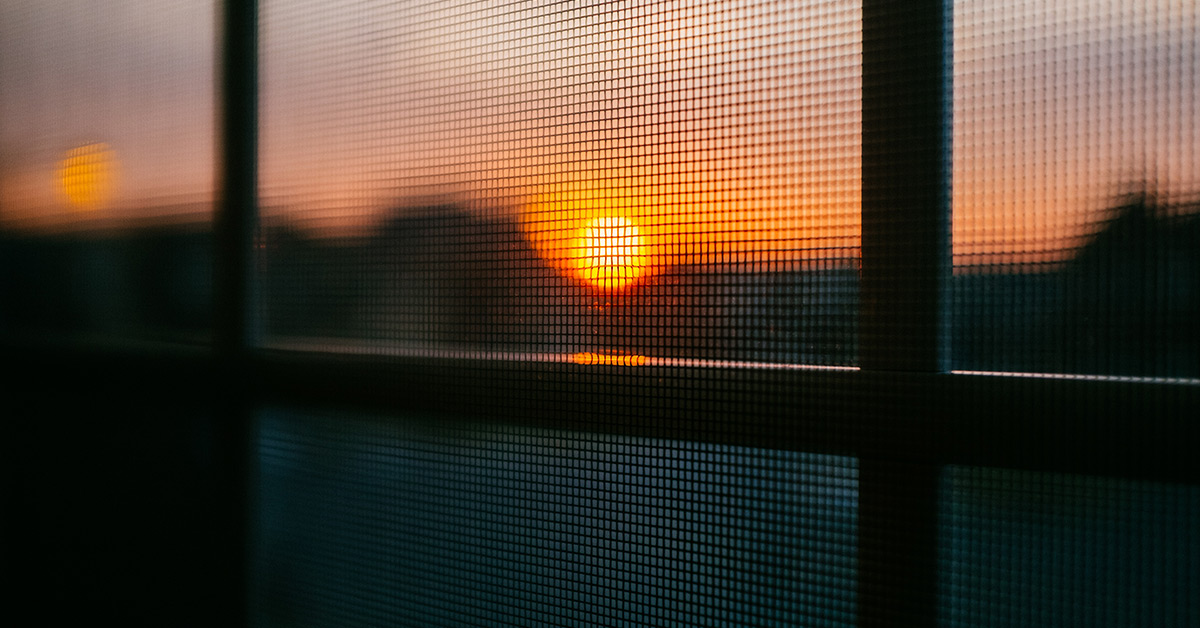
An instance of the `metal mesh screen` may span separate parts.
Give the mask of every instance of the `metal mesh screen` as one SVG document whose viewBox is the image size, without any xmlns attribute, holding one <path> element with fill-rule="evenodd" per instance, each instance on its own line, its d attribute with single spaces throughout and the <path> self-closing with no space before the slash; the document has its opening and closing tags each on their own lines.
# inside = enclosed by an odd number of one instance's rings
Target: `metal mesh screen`
<svg viewBox="0 0 1200 628">
<path fill-rule="evenodd" d="M 266 625 L 1189 625 L 1199 623 L 1196 431 L 1190 426 L 1200 404 L 1200 289 L 1195 104 L 1200 16 L 1187 2 L 771 1 L 739 0 L 642 3 L 264 0 L 209 3 L 123 1 L 0 3 L 0 343 L 16 369 L 4 432 L 4 573 L 21 613 L 101 613 L 120 621 L 180 616 L 191 622 Z"/>
<path fill-rule="evenodd" d="M 483 407 L 520 404 L 522 364 L 563 362 L 606 368 L 667 367 L 665 380 L 594 388 L 572 383 L 545 406 L 564 407 L 563 424 L 615 429 L 613 394 L 654 403 L 690 405 L 669 369 L 757 364 L 846 368 L 856 363 L 861 123 L 860 11 L 854 3 L 691 2 L 643 5 L 415 2 L 281 3 L 263 2 L 259 298 L 263 347 L 489 361 L 487 368 L 466 362 L 457 377 L 481 420 L 523 423 L 510 407 L 488 415 Z M 849 625 L 856 611 L 854 459 L 550 428 L 414 429 L 411 415 L 394 425 L 349 417 L 269 413 L 259 422 L 255 618 L 259 623 L 350 624 L 373 620 L 428 625 L 723 625 L 743 623 Z M 737 431 L 748 406 L 729 405 L 730 417 L 701 419 L 690 433 Z M 678 410 L 639 410 L 653 424 Z"/>
<path fill-rule="evenodd" d="M 255 450 L 258 463 L 253 551 L 254 625 L 360 625 L 364 623 L 433 626 L 802 625 L 847 626 L 854 625 L 857 468 L 854 458 L 544 429 L 459 425 L 408 417 L 403 423 L 349 414 L 268 410 L 257 419 Z"/>
<path fill-rule="evenodd" d="M 263 5 L 262 298 L 266 343 L 275 346 L 383 352 L 480 351 L 583 361 L 693 359 L 845 365 L 855 363 L 861 98 L 859 12 L 854 3 L 692 2 L 627 6 L 425 2 L 267 3 Z"/>
<path fill-rule="evenodd" d="M 1200 489 L 1190 486 L 1097 477 L 1006 470 L 991 468 L 950 466 L 943 473 L 940 488 L 939 527 L 939 619 L 943 626 L 1060 625 L 1065 623 L 1110 626 L 1193 625 L 1200 621 L 1200 572 Z"/>
<path fill-rule="evenodd" d="M 1200 18 L 1193 3 L 1163 2 L 954 2 L 954 365 L 957 369 L 1175 377 L 1200 377 L 1199 290 L 1200 183 L 1196 149 L 1200 142 L 1197 71 L 1200 66 Z"/>
</svg>

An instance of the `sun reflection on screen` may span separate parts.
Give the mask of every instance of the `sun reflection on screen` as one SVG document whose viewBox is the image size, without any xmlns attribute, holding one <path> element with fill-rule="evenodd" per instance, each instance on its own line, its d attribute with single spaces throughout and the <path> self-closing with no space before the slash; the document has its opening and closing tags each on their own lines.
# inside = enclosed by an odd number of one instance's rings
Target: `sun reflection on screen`
<svg viewBox="0 0 1200 628">
<path fill-rule="evenodd" d="M 570 355 L 570 361 L 576 364 L 587 365 L 643 366 L 649 361 L 646 356 L 635 354 L 610 354 L 591 352 L 581 352 Z"/>
<path fill-rule="evenodd" d="M 117 172 L 117 163 L 115 153 L 106 143 L 89 143 L 69 150 L 63 160 L 59 162 L 58 177 L 61 188 L 71 206 L 79 210 L 94 210 L 105 206 L 111 198 Z"/>
</svg>

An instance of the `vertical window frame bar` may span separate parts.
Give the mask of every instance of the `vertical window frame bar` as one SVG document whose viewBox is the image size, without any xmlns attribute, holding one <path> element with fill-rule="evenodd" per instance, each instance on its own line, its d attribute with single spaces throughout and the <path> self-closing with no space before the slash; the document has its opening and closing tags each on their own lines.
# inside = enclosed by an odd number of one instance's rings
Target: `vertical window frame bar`
<svg viewBox="0 0 1200 628">
<path fill-rule="evenodd" d="M 952 77 L 952 0 L 863 0 L 862 235 L 860 301 L 860 368 L 865 372 L 942 374 L 948 370 L 949 355 L 945 291 L 950 271 L 950 221 Z M 937 487 L 940 465 L 914 443 L 903 440 L 872 444 L 860 459 L 858 555 L 858 625 L 865 627 L 936 624 Z M 921 425 L 931 417 L 908 416 L 899 407 L 893 416 L 879 417 L 879 421 Z"/>
<path fill-rule="evenodd" d="M 258 0 L 226 0 L 218 3 L 218 28 L 219 106 L 217 166 L 218 196 L 214 219 L 214 318 L 213 343 L 216 392 L 222 399 L 214 404 L 216 440 L 221 446 L 220 485 L 225 487 L 225 509 L 216 517 L 226 539 L 226 582 L 218 586 L 222 593 L 222 609 L 228 625 L 245 626 L 249 624 L 251 488 L 253 446 L 252 425 L 256 391 L 252 386 L 251 357 L 255 349 L 253 271 L 257 217 L 258 141 Z"/>
</svg>

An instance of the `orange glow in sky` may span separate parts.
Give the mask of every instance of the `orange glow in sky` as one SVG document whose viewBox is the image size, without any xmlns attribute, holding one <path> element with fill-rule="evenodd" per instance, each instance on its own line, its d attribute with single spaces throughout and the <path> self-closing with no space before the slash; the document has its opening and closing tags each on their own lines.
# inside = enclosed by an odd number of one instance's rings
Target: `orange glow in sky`
<svg viewBox="0 0 1200 628">
<path fill-rule="evenodd" d="M 626 289 L 682 265 L 800 265 L 856 258 L 861 234 L 861 2 L 713 2 L 631 3 L 614 12 L 605 2 L 566 9 L 562 4 L 420 3 L 361 0 L 362 10 L 347 13 L 345 3 L 264 2 L 260 183 L 260 215 L 319 236 L 367 235 L 398 212 L 451 203 L 483 213 L 518 214 L 524 234 L 558 271 L 596 289 Z M 1062 261 L 1099 227 L 1117 193 L 1140 181 L 1169 201 L 1199 194 L 1195 67 L 1200 58 L 1198 3 L 1173 0 L 1061 0 L 1055 3 L 953 0 L 953 259 L 959 267 Z M 156 21 L 101 20 L 57 1 L 0 12 L 0 84 L 21 86 L 0 91 L 0 225 L 83 224 L 108 217 L 169 216 L 186 211 L 210 213 L 215 154 L 212 9 L 207 3 L 175 3 L 156 8 Z M 604 219 L 628 220 L 629 244 L 595 256 L 582 241 L 588 228 L 617 233 Z M 114 15 L 139 15 L 136 0 L 111 0 Z M 111 148 L 78 141 L 101 136 L 120 148 L 120 180 Z M 30 80 L 54 76 L 87 76 L 87 81 Z M 155 63 L 126 62 L 145 52 Z"/>
</svg>

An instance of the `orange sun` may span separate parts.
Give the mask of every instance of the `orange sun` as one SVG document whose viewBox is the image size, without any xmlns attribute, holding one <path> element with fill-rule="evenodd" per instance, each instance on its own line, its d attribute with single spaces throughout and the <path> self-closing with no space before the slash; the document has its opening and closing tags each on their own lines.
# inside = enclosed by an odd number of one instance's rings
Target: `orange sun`
<svg viewBox="0 0 1200 628">
<path fill-rule="evenodd" d="M 621 290 L 645 278 L 654 267 L 656 237 L 647 230 L 642 217 L 654 214 L 654 199 L 642 190 L 584 183 L 570 183 L 556 186 L 530 204 L 522 214 L 522 224 L 526 235 L 542 256 L 565 273 L 593 287 L 608 291 Z"/>
<path fill-rule="evenodd" d="M 609 290 L 622 288 L 639 278 L 644 271 L 646 259 L 644 239 L 636 226 L 627 218 L 620 216 L 609 216 L 595 219 L 588 224 L 579 240 L 572 260 L 580 277 L 596 286 Z"/>
</svg>

